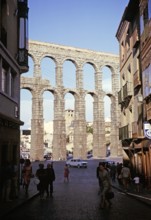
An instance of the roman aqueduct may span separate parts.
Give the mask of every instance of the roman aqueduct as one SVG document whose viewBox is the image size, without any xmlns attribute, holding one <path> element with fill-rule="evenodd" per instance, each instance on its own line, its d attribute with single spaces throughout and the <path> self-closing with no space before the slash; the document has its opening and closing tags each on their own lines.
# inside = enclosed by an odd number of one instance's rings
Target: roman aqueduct
<svg viewBox="0 0 151 220">
<path fill-rule="evenodd" d="M 67 93 L 71 93 L 74 97 L 75 101 L 74 135 L 73 148 L 73 157 L 81 157 L 86 160 L 86 130 L 85 107 L 85 98 L 86 94 L 90 94 L 93 98 L 93 157 L 102 158 L 106 156 L 105 132 L 104 109 L 104 102 L 103 100 L 106 95 L 110 97 L 111 101 L 111 156 L 119 156 L 121 153 L 118 130 L 119 124 L 119 109 L 118 102 L 119 80 L 119 57 L 109 53 L 105 53 L 71 47 L 35 41 L 29 41 L 29 55 L 32 59 L 34 63 L 33 77 L 21 76 L 21 89 L 26 89 L 30 91 L 32 95 L 32 108 L 31 131 L 31 150 L 30 154 L 32 160 L 43 160 L 44 129 L 43 108 L 43 95 L 44 91 L 50 91 L 54 96 L 54 109 L 53 132 L 53 160 L 57 160 L 66 158 L 66 142 L 61 140 L 66 140 L 65 119 L 64 115 L 65 113 L 65 108 L 64 97 Z M 63 84 L 63 72 L 62 74 L 63 63 L 67 60 L 71 61 L 76 66 L 76 88 L 65 88 Z M 41 60 L 45 57 L 49 57 L 55 61 L 55 72 L 56 86 L 54 87 L 50 84 L 49 80 L 42 79 L 41 72 L 41 66 L 40 68 Z M 84 90 L 83 85 L 83 65 L 87 63 L 90 64 L 94 67 L 95 90 L 93 91 Z M 112 92 L 106 93 L 102 88 L 102 74 L 101 69 L 105 66 L 111 69 L 112 88 Z"/>
</svg>

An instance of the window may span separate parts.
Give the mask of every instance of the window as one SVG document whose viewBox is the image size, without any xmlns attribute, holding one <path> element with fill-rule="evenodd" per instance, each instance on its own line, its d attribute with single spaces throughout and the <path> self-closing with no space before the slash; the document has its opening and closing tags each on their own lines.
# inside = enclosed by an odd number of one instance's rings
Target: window
<svg viewBox="0 0 151 220">
<path fill-rule="evenodd" d="M 137 73 L 135 72 L 139 70 L 139 58 L 137 57 L 136 56 L 133 60 L 133 73 Z"/>
<path fill-rule="evenodd" d="M 143 14 L 144 22 L 144 27 L 148 21 L 148 4 L 144 10 Z"/>
<path fill-rule="evenodd" d="M 150 94 L 150 82 L 149 84 L 150 80 L 150 73 L 149 75 L 150 64 L 149 67 L 144 70 L 142 76 L 143 74 L 143 96 L 146 97 Z"/>
<path fill-rule="evenodd" d="M 122 41 L 120 48 L 121 60 L 122 62 L 124 59 L 124 43 Z"/>
<path fill-rule="evenodd" d="M 148 19 L 151 19 L 151 0 L 148 0 Z"/>
<path fill-rule="evenodd" d="M 140 33 L 142 34 L 144 30 L 144 24 L 143 19 L 143 15 L 141 15 L 140 18 Z"/>
<path fill-rule="evenodd" d="M 128 72 L 131 73 L 131 65 L 129 65 L 128 68 Z"/>
<path fill-rule="evenodd" d="M 15 106 L 15 110 L 14 114 L 15 112 L 15 117 L 18 118 L 19 116 L 19 111 L 18 106 Z"/>
<path fill-rule="evenodd" d="M 144 30 L 145 25 L 147 24 L 149 19 L 151 16 L 151 0 L 150 0 L 148 4 L 146 6 L 143 12 L 143 13 L 140 17 L 140 33 L 142 34 Z"/>
<path fill-rule="evenodd" d="M 151 94 L 151 73 L 150 75 L 151 71 L 151 63 L 148 68 L 149 78 L 149 94 Z"/>
<path fill-rule="evenodd" d="M 24 69 L 28 68 L 28 51 L 28 11 L 27 0 L 19 0 L 18 3 L 18 10 L 19 26 L 19 43 L 18 48 L 19 46 L 18 57 L 18 61 L 21 67 L 22 66 L 26 68 Z"/>
<path fill-rule="evenodd" d="M 126 40 L 126 44 L 127 52 L 130 48 L 130 37 L 129 30 L 127 31 Z"/>
<path fill-rule="evenodd" d="M 6 93 L 7 91 L 7 72 L 3 67 L 2 69 L 2 92 Z"/>
<path fill-rule="evenodd" d="M 15 81 L 15 74 L 12 72 L 10 72 L 9 77 L 9 95 L 12 97 L 14 97 L 14 93 Z"/>
</svg>

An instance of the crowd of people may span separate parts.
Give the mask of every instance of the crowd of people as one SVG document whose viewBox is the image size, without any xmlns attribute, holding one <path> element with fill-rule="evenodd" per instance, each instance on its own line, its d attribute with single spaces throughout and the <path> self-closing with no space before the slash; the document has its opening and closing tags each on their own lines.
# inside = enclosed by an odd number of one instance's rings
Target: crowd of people
<svg viewBox="0 0 151 220">
<path fill-rule="evenodd" d="M 42 163 L 40 163 L 35 175 L 39 179 L 39 183 L 37 185 L 37 189 L 38 189 L 40 194 L 40 198 L 42 199 L 44 198 L 44 194 L 46 194 L 46 198 L 53 197 L 53 183 L 55 180 L 55 173 L 53 167 L 53 163 L 48 163 L 46 168 L 44 168 L 44 164 Z"/>
<path fill-rule="evenodd" d="M 100 208 L 112 207 L 110 206 L 112 205 L 111 200 L 114 196 L 112 190 L 112 186 L 111 188 L 112 183 L 116 182 L 117 181 L 119 185 L 123 187 L 123 189 L 127 192 L 132 184 L 135 186 L 135 191 L 139 193 L 140 191 L 140 179 L 141 181 L 139 174 L 132 174 L 131 170 L 129 166 L 129 163 L 119 163 L 115 164 L 115 162 L 110 163 L 104 162 L 99 162 L 99 164 L 97 168 L 96 169 L 96 176 L 98 180 L 99 190 L 98 194 L 101 195 L 101 201 Z M 112 196 L 109 196 L 109 192 L 111 195 Z"/>
<path fill-rule="evenodd" d="M 96 170 L 96 176 L 98 180 L 99 190 L 98 194 L 101 195 L 101 203 L 100 207 L 102 208 L 111 207 L 112 203 L 111 202 L 111 198 L 114 197 L 112 189 L 112 183 L 117 181 L 120 186 L 124 186 L 123 187 L 126 192 L 129 188 L 131 182 L 133 181 L 137 192 L 140 192 L 140 175 L 132 175 L 130 168 L 128 164 L 116 163 L 118 164 L 112 163 L 100 162 Z M 53 162 L 48 163 L 45 168 L 44 163 L 39 163 L 38 168 L 33 175 L 32 165 L 30 159 L 26 159 L 23 164 L 21 168 L 21 175 L 23 188 L 25 189 L 25 194 L 28 195 L 28 191 L 31 180 L 34 176 L 37 180 L 35 183 L 39 192 L 41 200 L 46 194 L 46 198 L 53 197 L 53 184 L 55 180 L 55 172 L 53 166 Z M 18 182 L 21 180 L 18 180 L 18 172 L 19 170 L 17 166 L 12 164 L 8 162 L 2 167 L 1 176 L 1 189 L 2 199 L 5 201 L 12 201 L 13 199 L 18 197 Z M 64 182 L 69 182 L 69 168 L 65 163 L 63 174 Z"/>
</svg>

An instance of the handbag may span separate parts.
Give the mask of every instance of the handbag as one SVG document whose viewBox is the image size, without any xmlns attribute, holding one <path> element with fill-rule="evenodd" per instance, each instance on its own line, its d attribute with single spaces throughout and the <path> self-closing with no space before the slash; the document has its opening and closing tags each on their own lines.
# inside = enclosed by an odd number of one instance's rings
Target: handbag
<svg viewBox="0 0 151 220">
<path fill-rule="evenodd" d="M 114 192 L 110 191 L 106 193 L 106 197 L 107 199 L 111 199 L 114 198 Z"/>
<path fill-rule="evenodd" d="M 34 184 L 37 185 L 41 182 L 40 181 L 36 176 L 34 179 Z"/>
</svg>

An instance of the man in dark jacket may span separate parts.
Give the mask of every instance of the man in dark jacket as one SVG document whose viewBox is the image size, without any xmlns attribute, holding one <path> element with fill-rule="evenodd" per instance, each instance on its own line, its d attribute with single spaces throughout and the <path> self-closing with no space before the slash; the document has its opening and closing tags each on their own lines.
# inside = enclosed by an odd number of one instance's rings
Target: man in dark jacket
<svg viewBox="0 0 151 220">
<path fill-rule="evenodd" d="M 49 162 L 47 165 L 46 172 L 48 184 L 48 192 L 50 197 L 54 196 L 52 195 L 53 193 L 53 183 L 55 180 L 55 174 L 54 169 L 52 163 L 50 164 Z"/>
<path fill-rule="evenodd" d="M 44 169 L 44 164 L 39 163 L 41 164 L 39 164 L 39 169 L 37 169 L 36 174 L 36 175 L 40 181 L 40 182 L 37 186 L 37 190 L 38 188 L 40 195 L 40 197 L 42 200 L 46 191 L 47 197 L 47 199 L 49 195 L 48 194 L 47 186 L 48 186 L 47 176 L 46 169 Z"/>
</svg>

